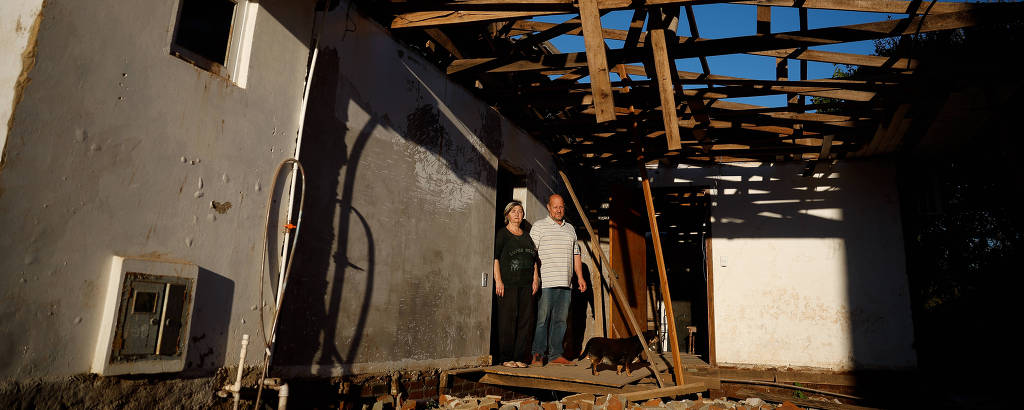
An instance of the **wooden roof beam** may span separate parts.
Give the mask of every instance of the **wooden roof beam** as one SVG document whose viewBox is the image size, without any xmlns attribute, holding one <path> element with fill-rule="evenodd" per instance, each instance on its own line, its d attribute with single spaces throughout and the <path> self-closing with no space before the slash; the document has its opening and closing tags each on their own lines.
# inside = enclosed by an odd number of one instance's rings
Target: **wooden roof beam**
<svg viewBox="0 0 1024 410">
<path fill-rule="evenodd" d="M 523 0 L 515 1 L 493 0 L 453 0 L 436 2 L 420 1 L 403 3 L 416 10 L 397 14 L 390 24 L 392 29 L 486 21 L 505 20 L 557 14 L 578 13 L 573 0 Z M 740 4 L 787 7 L 803 7 L 811 9 L 823 9 L 904 14 L 937 14 L 969 10 L 986 6 L 983 4 L 888 0 L 746 0 L 728 2 L 734 4 Z M 602 10 L 617 10 L 634 8 L 688 4 L 692 5 L 725 2 L 720 0 L 598 0 L 598 7 Z"/>
<path fill-rule="evenodd" d="M 955 29 L 984 24 L 1012 21 L 1024 15 L 1021 3 L 997 3 L 986 7 L 967 11 L 920 17 L 780 33 L 685 42 L 669 50 L 672 59 L 773 50 L 831 44 L 874 39 L 903 35 Z M 494 72 L 527 71 L 554 68 L 579 67 L 586 65 L 586 57 L 582 52 L 543 56 L 539 61 L 522 59 L 488 70 Z M 612 50 L 608 57 L 626 63 L 640 61 L 644 55 L 636 49 L 623 50 Z M 495 60 L 494 58 L 456 60 L 447 68 L 450 74 Z"/>
<path fill-rule="evenodd" d="M 802 48 L 782 48 L 784 49 L 749 52 L 744 54 L 783 58 L 839 64 L 865 66 L 879 68 L 888 68 L 898 70 L 914 70 L 918 64 L 916 60 L 904 58 L 887 57 L 828 51 L 814 50 L 809 50 Z M 518 33 L 523 34 L 547 30 L 557 24 L 523 20 L 519 20 L 514 23 L 512 27 L 513 34 Z M 623 49 L 630 48 L 629 36 L 626 30 L 602 29 L 603 34 L 606 39 L 627 41 Z M 708 41 L 704 38 L 679 36 L 680 42 L 695 41 Z M 575 29 L 563 33 L 567 35 L 581 35 L 581 30 Z M 643 40 L 634 44 L 638 47 L 644 46 Z"/>
<path fill-rule="evenodd" d="M 587 66 L 589 70 L 591 87 L 594 98 L 594 107 L 596 111 L 597 122 L 605 122 L 615 119 L 615 107 L 611 90 L 609 71 L 605 50 L 605 45 L 601 30 L 600 12 L 598 7 L 597 0 L 579 0 L 580 15 L 585 42 Z"/>
<path fill-rule="evenodd" d="M 663 120 L 668 150 L 675 150 L 680 149 L 679 118 L 676 112 L 674 76 L 675 72 L 673 61 L 669 58 L 668 38 L 675 39 L 675 28 L 678 23 L 678 6 L 673 10 L 672 8 L 654 9 L 650 11 L 649 29 L 648 33 L 649 47 L 652 57 L 654 73 L 647 72 L 648 77 L 654 78 L 658 88 L 660 101 L 660 110 Z"/>
</svg>

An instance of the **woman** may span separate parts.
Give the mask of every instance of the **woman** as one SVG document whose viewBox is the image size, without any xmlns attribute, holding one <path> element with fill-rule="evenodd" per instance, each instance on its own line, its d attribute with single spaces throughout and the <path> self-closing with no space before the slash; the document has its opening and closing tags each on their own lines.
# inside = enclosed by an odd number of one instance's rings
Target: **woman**
<svg viewBox="0 0 1024 410">
<path fill-rule="evenodd" d="M 513 200 L 504 208 L 505 226 L 496 233 L 494 252 L 494 268 L 495 292 L 498 298 L 498 362 L 507 367 L 528 367 L 523 361 L 529 354 L 529 335 L 534 326 L 535 307 L 532 299 L 539 287 L 539 280 L 536 249 L 532 240 L 523 230 L 521 226 L 525 213 L 521 203 Z"/>
</svg>

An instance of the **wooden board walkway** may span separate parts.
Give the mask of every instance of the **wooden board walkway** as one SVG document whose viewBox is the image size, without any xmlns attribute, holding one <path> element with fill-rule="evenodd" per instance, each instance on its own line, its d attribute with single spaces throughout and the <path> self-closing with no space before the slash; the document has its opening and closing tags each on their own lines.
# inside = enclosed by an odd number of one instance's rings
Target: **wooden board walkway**
<svg viewBox="0 0 1024 410">
<path fill-rule="evenodd" d="M 590 360 L 584 359 L 569 365 L 549 365 L 541 367 L 511 368 L 498 365 L 469 369 L 461 369 L 458 373 L 484 373 L 478 382 L 487 384 L 586 393 L 606 394 L 611 393 L 628 393 L 649 390 L 652 386 L 631 384 L 652 376 L 650 368 L 634 363 L 631 376 L 625 373 L 617 374 L 613 366 L 600 366 L 598 375 L 591 375 Z M 685 369 L 708 368 L 708 364 L 695 355 L 681 355 L 680 359 Z M 656 356 L 655 370 L 663 374 L 671 369 L 671 354 Z"/>
</svg>

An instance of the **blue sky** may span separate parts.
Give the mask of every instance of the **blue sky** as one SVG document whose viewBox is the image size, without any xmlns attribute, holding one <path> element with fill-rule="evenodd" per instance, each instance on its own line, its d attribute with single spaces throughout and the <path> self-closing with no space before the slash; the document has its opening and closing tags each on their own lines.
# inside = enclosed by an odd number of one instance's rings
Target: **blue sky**
<svg viewBox="0 0 1024 410">
<path fill-rule="evenodd" d="M 756 5 L 709 4 L 693 6 L 699 32 L 702 38 L 719 38 L 754 35 L 756 23 Z M 770 57 L 746 55 L 709 56 L 708 65 L 712 74 L 755 79 L 775 80 L 775 59 Z M 808 9 L 808 25 L 810 29 L 881 21 L 893 18 L 903 18 L 907 15 Z M 798 9 L 788 7 L 772 7 L 772 33 L 799 30 Z M 874 53 L 873 41 L 862 41 L 811 48 L 816 49 L 869 55 Z M 627 30 L 632 11 L 612 11 L 601 18 L 604 28 Z M 550 42 L 562 52 L 574 52 L 585 50 L 582 36 L 560 36 Z M 837 67 L 831 63 L 808 62 L 808 79 L 830 78 Z M 766 106 L 782 106 L 786 103 L 784 95 L 728 99 L 733 101 Z M 677 68 L 684 71 L 702 72 L 697 58 L 676 60 Z M 533 20 L 553 23 L 559 23 L 576 16 L 572 15 L 540 16 Z M 796 59 L 789 62 L 789 74 L 791 79 L 800 79 L 800 64 Z M 681 16 L 678 32 L 680 36 L 691 36 L 685 16 Z M 605 40 L 611 49 L 622 48 L 622 41 Z M 618 80 L 618 76 L 613 74 L 612 81 Z M 581 80 L 587 83 L 589 78 Z"/>
</svg>

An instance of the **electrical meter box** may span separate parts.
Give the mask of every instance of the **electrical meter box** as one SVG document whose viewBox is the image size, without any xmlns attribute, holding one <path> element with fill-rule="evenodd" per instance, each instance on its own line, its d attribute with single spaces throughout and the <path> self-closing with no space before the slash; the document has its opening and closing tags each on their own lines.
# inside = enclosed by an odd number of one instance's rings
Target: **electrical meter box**
<svg viewBox="0 0 1024 410">
<path fill-rule="evenodd" d="M 176 372 L 184 369 L 198 270 L 198 266 L 187 262 L 113 256 L 104 305 L 104 309 L 91 371 L 102 375 Z"/>
</svg>

